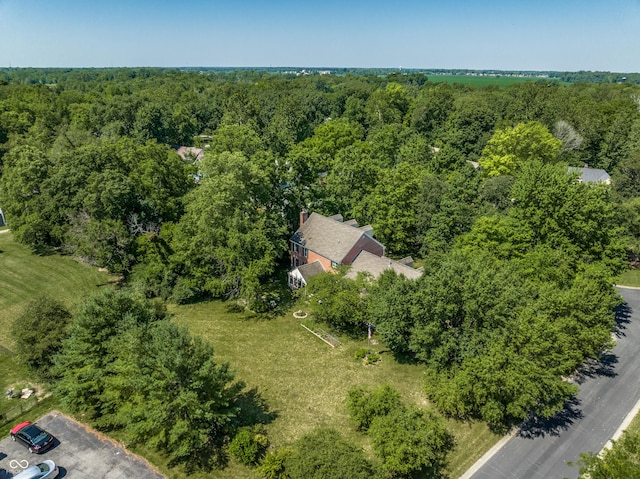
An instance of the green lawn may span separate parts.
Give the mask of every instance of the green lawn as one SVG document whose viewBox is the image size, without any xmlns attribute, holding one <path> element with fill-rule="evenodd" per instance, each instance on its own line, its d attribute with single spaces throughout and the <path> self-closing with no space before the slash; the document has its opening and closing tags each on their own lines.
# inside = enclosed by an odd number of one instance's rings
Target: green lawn
<svg viewBox="0 0 640 479">
<path fill-rule="evenodd" d="M 364 436 L 354 431 L 345 406 L 346 391 L 354 385 L 373 387 L 386 382 L 401 392 L 404 401 L 428 408 L 428 401 L 423 392 L 423 367 L 411 364 L 399 364 L 389 352 L 385 352 L 378 346 L 371 346 L 375 350 L 382 351 L 382 359 L 378 364 L 366 366 L 353 357 L 358 348 L 367 346 L 367 340 L 356 342 L 342 337 L 342 344 L 334 349 L 300 326 L 300 320 L 293 317 L 292 310 L 280 317 L 272 319 L 262 319 L 254 314 L 231 312 L 227 304 L 220 302 L 209 302 L 195 305 L 174 307 L 175 321 L 188 326 L 192 332 L 202 335 L 213 344 L 218 359 L 228 361 L 236 371 L 238 378 L 246 383 L 248 389 L 255 389 L 270 407 L 276 417 L 268 426 L 269 437 L 275 446 L 282 446 L 319 427 L 334 427 L 341 431 L 343 435 L 367 448 L 368 444 Z M 481 423 L 470 424 L 449 421 L 449 428 L 455 433 L 457 446 L 451 457 L 451 478 L 459 476 L 499 439 Z M 211 477 L 233 477 L 228 470 Z"/>
<path fill-rule="evenodd" d="M 41 256 L 35 255 L 27 248 L 13 241 L 11 232 L 0 234 L 0 330 L 6 333 L 0 335 L 0 346 L 12 349 L 13 343 L 8 332 L 14 319 L 20 315 L 31 300 L 42 294 L 47 294 L 62 301 L 68 308 L 73 309 L 84 297 L 113 280 L 105 273 L 99 272 L 96 268 L 78 262 L 69 257 L 57 255 Z"/>
<path fill-rule="evenodd" d="M 635 287 L 640 287 L 640 270 L 636 269 L 628 269 L 621 274 L 616 284 Z"/>
<path fill-rule="evenodd" d="M 21 400 L 13 399 L 8 399 L 5 394 L 8 389 L 13 388 L 17 385 L 25 385 L 30 382 L 30 376 L 27 368 L 18 362 L 13 354 L 1 348 L 0 349 L 0 414 L 2 414 L 18 405 Z"/>
<path fill-rule="evenodd" d="M 249 313 L 233 311 L 228 303 L 214 301 L 193 305 L 169 307 L 176 322 L 187 325 L 193 333 L 200 334 L 212 343 L 219 361 L 228 361 L 253 397 L 264 400 L 273 419 L 267 427 L 273 446 L 282 446 L 319 427 L 332 427 L 370 451 L 366 438 L 352 429 L 345 406 L 346 391 L 355 384 L 373 387 L 386 382 L 400 391 L 405 401 L 424 407 L 430 407 L 423 391 L 423 369 L 414 364 L 400 364 L 387 352 L 382 352 L 382 360 L 376 365 L 366 366 L 353 358 L 357 349 L 367 345 L 367 340 L 355 342 L 342 337 L 342 345 L 334 349 L 304 329 L 292 314 L 296 307 L 279 316 L 269 319 Z M 0 331 L 0 388 L 29 379 L 26 371 L 1 347 L 14 348 L 8 333 L 11 323 L 23 310 L 30 300 L 45 292 L 61 300 L 72 309 L 86 296 L 114 281 L 106 274 L 63 255 L 38 256 L 13 241 L 10 232 L 0 235 Z M 459 476 L 498 439 L 481 423 L 470 424 L 448 421 L 450 428 L 456 437 L 457 447 L 451 455 L 450 475 L 452 479 Z M 257 474 L 245 467 L 232 463 L 225 470 L 193 474 L 193 479 L 257 479 Z M 133 448 L 159 467 L 168 477 L 177 479 L 186 476 L 182 468 L 167 469 L 165 457 L 141 448 Z M 60 408 L 57 398 L 51 398 L 23 416 L 30 421 L 46 413 L 46 408 Z M 376 345 L 371 348 L 381 351 L 381 347 Z M 114 438 L 121 439 L 117 433 Z"/>
</svg>

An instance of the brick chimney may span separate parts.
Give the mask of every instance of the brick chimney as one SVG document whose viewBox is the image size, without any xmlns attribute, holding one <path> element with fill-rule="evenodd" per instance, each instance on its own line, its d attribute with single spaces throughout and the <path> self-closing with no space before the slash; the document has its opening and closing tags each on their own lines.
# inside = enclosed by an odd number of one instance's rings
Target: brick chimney
<svg viewBox="0 0 640 479">
<path fill-rule="evenodd" d="M 308 218 L 308 212 L 304 209 L 303 208 L 300 212 L 299 221 L 299 226 L 301 227 Z"/>
</svg>

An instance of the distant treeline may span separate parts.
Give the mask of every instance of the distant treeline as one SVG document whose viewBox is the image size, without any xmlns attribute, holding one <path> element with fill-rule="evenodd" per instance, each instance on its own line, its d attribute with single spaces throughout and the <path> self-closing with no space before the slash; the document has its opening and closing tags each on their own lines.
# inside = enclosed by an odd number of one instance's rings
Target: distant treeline
<svg viewBox="0 0 640 479">
<path fill-rule="evenodd" d="M 640 84 L 640 73 L 633 73 L 598 71 L 579 71 L 573 72 L 518 70 L 431 69 L 393 68 L 303 67 L 203 67 L 185 67 L 163 68 L 150 67 L 126 68 L 0 68 L 0 84 L 56 84 L 63 81 L 108 81 L 161 76 L 171 72 L 198 72 L 204 74 L 226 74 L 230 78 L 259 76 L 263 74 L 278 74 L 295 76 L 308 75 L 347 75 L 389 77 L 407 77 L 424 78 L 419 84 L 423 84 L 429 79 L 437 83 L 437 76 L 465 76 L 502 78 L 506 77 L 555 80 L 567 83 L 631 83 Z"/>
</svg>

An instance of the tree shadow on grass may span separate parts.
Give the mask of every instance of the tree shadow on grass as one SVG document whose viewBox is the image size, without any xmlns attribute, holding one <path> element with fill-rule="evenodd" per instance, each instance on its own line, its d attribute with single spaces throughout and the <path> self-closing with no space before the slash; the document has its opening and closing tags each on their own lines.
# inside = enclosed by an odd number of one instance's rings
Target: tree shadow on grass
<svg viewBox="0 0 640 479">
<path fill-rule="evenodd" d="M 415 365 L 423 362 L 418 359 L 414 355 L 410 353 L 398 352 L 393 351 L 389 349 L 390 350 L 384 350 L 380 351 L 380 354 L 387 353 L 391 353 L 397 363 L 405 365 Z"/>
<path fill-rule="evenodd" d="M 238 427 L 257 425 L 255 424 L 268 424 L 274 421 L 279 416 L 276 411 L 271 410 L 269 406 L 257 388 L 252 388 L 239 394 L 236 400 L 237 405 L 241 408 L 241 412 L 238 417 L 239 422 Z"/>
<path fill-rule="evenodd" d="M 583 414 L 580 408 L 580 401 L 576 396 L 566 401 L 564 409 L 553 416 L 549 418 L 545 418 L 537 416 L 533 416 L 527 419 L 521 424 L 517 435 L 522 438 L 533 439 L 538 437 L 555 436 L 559 436 L 561 432 L 566 430 L 577 420 L 582 418 Z"/>
<path fill-rule="evenodd" d="M 49 246 L 39 245 L 37 245 L 32 247 L 32 251 L 35 255 L 43 257 L 55 255 L 56 254 L 60 252 Z"/>
</svg>

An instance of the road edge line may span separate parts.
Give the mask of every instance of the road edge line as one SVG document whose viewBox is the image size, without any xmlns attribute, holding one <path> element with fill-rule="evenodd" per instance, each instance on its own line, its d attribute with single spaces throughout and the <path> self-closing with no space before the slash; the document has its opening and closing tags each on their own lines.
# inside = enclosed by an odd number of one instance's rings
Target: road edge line
<svg viewBox="0 0 640 479">
<path fill-rule="evenodd" d="M 459 479 L 469 479 L 490 459 L 511 439 L 518 433 L 519 429 L 515 427 L 514 431 L 503 437 L 490 449 L 467 470 Z"/>
<path fill-rule="evenodd" d="M 640 398 L 631 410 L 626 416 L 620 426 L 609 440 L 603 447 L 599 454 L 600 456 L 612 447 L 613 441 L 617 441 L 621 437 L 623 433 L 628 427 L 640 410 Z"/>
</svg>

